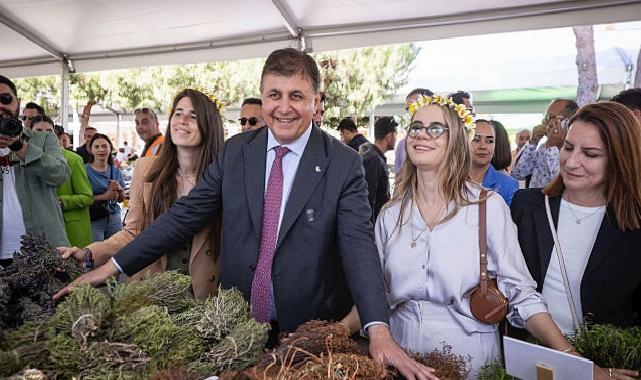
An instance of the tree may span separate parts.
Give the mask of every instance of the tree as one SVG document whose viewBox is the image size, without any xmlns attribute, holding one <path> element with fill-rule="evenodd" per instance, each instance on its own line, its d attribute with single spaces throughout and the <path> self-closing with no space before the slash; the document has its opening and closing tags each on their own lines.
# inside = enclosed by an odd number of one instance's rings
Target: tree
<svg viewBox="0 0 641 380">
<path fill-rule="evenodd" d="M 593 26 L 572 27 L 576 38 L 576 46 L 577 50 L 576 61 L 578 72 L 577 103 L 582 106 L 596 101 L 598 92 L 598 81 L 596 67 L 596 58 L 594 46 L 593 30 Z"/>
<path fill-rule="evenodd" d="M 409 74 L 413 68 L 413 64 L 419 52 L 419 48 L 410 43 L 390 46 L 336 51 L 314 54 L 322 73 L 325 95 L 326 93 L 325 114 L 329 125 L 335 124 L 344 116 L 369 117 L 371 110 L 391 97 L 407 82 Z"/>
<path fill-rule="evenodd" d="M 243 98 L 259 96 L 260 73 L 265 59 L 252 59 L 232 62 L 213 62 L 198 64 L 150 67 L 94 73 L 74 74 L 70 75 L 70 103 L 79 109 L 90 100 L 96 100 L 99 105 L 132 112 L 137 107 L 145 106 L 167 113 L 175 94 L 185 88 L 193 88 L 213 93 L 226 105 L 239 105 Z M 326 95 L 326 116 L 335 119 L 348 115 L 361 117 L 368 116 L 372 109 L 397 92 L 405 83 L 420 49 L 411 44 L 398 45 L 338 51 L 313 54 L 319 65 L 323 79 L 323 85 Z M 43 103 L 48 114 L 55 116 L 60 112 L 60 78 L 55 76 L 20 79 L 16 81 L 22 99 Z"/>
</svg>

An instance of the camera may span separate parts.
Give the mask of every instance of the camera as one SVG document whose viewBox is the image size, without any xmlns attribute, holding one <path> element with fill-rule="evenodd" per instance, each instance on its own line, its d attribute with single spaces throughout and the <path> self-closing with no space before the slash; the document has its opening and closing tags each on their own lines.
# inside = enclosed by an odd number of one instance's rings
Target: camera
<svg viewBox="0 0 641 380">
<path fill-rule="evenodd" d="M 0 134 L 3 135 L 13 137 L 20 135 L 22 133 L 23 127 L 21 121 L 17 119 L 10 117 L 4 117 L 0 116 Z"/>
</svg>

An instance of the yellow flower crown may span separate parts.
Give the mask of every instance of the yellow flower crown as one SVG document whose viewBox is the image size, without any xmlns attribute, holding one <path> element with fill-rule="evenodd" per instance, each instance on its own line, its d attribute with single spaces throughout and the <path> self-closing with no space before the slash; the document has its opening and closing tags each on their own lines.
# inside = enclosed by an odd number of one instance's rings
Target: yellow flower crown
<svg viewBox="0 0 641 380">
<path fill-rule="evenodd" d="M 456 103 L 450 98 L 444 97 L 437 95 L 433 96 L 419 95 L 416 101 L 412 103 L 407 107 L 411 118 L 421 107 L 431 104 L 437 104 L 443 106 L 447 106 L 451 109 L 455 110 L 458 116 L 463 122 L 466 127 L 471 127 L 475 121 L 469 110 L 466 109 L 465 105 Z"/>
<path fill-rule="evenodd" d="M 202 91 L 216 106 L 221 116 L 224 114 L 225 110 L 225 106 L 223 102 L 215 95 L 214 95 L 213 91 L 208 91 L 204 90 L 206 91 Z"/>
<path fill-rule="evenodd" d="M 194 89 L 202 93 L 208 97 L 216 106 L 218 110 L 221 117 L 222 118 L 224 114 L 225 110 L 225 106 L 223 102 L 215 95 L 214 95 L 213 91 L 201 88 L 196 88 Z M 171 116 L 172 107 L 170 103 L 170 105 L 168 109 L 167 114 Z"/>
</svg>

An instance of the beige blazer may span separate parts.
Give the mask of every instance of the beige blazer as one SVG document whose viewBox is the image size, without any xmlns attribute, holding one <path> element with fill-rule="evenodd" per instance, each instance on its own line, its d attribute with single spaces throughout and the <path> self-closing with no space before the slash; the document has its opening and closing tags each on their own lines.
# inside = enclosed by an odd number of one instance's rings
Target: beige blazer
<svg viewBox="0 0 641 380">
<path fill-rule="evenodd" d="M 153 189 L 153 184 L 144 181 L 156 157 L 143 157 L 137 161 L 130 188 L 129 210 L 125 219 L 125 227 L 105 241 L 92 243 L 88 247 L 92 251 L 95 258 L 101 262 L 107 260 L 136 237 L 141 231 L 143 220 L 143 210 L 150 206 Z M 189 272 L 191 276 L 193 289 L 196 299 L 203 300 L 216 293 L 219 279 L 218 272 L 217 254 L 219 249 L 219 242 L 212 241 L 211 234 L 212 225 L 208 225 L 193 236 L 189 267 Z M 167 265 L 167 257 L 163 256 L 151 265 L 131 277 L 132 281 L 140 281 L 146 274 L 166 271 Z M 179 184 L 178 189 L 183 188 L 186 194 L 193 185 Z"/>
</svg>

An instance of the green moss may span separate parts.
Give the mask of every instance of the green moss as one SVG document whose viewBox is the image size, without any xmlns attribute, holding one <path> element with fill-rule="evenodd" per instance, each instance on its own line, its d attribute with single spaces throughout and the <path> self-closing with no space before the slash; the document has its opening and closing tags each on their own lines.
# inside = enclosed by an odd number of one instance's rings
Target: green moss
<svg viewBox="0 0 641 380">
<path fill-rule="evenodd" d="M 483 367 L 480 371 L 478 379 L 481 380 L 519 380 L 512 376 L 508 375 L 502 363 L 497 361 L 489 365 Z"/>
<path fill-rule="evenodd" d="M 580 354 L 588 358 L 600 367 L 609 368 L 622 368 L 641 371 L 641 327 L 624 328 L 619 328 L 609 325 L 586 325 L 577 333 L 568 337 L 571 343 Z"/>
<path fill-rule="evenodd" d="M 48 332 L 49 336 L 53 336 L 62 334 L 74 337 L 82 348 L 86 348 L 91 338 L 95 338 L 99 332 L 105 320 L 109 315 L 111 308 L 110 301 L 107 295 L 87 284 L 78 287 L 59 304 L 53 317 L 48 320 Z"/>
</svg>

